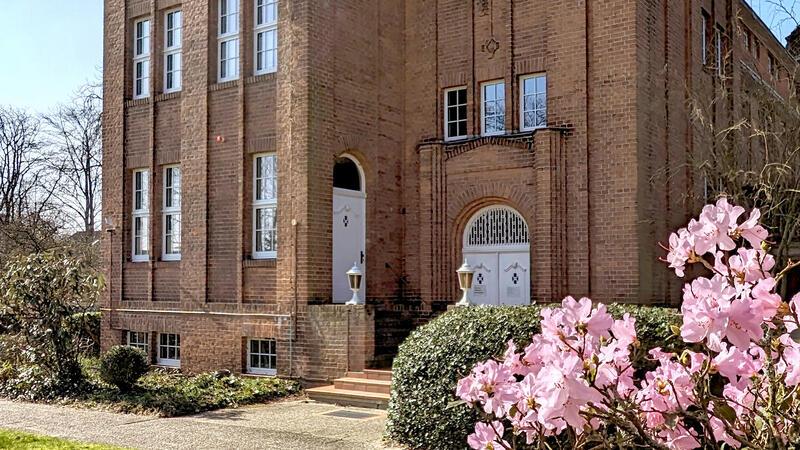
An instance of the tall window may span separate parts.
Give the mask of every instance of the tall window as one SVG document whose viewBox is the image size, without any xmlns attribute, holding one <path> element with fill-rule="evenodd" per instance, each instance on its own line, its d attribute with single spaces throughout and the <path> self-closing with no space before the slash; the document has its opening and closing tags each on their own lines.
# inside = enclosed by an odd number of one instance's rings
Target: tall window
<svg viewBox="0 0 800 450">
<path fill-rule="evenodd" d="M 132 261 L 149 261 L 149 254 L 148 250 L 149 246 L 148 232 L 149 214 L 149 171 L 142 169 L 133 171 L 133 205 L 132 218 L 133 222 L 132 231 Z"/>
<path fill-rule="evenodd" d="M 527 131 L 547 126 L 547 88 L 546 75 L 542 74 L 525 76 L 521 78 L 520 99 L 521 103 L 520 108 L 520 127 L 523 131 Z"/>
<path fill-rule="evenodd" d="M 444 94 L 445 110 L 445 139 L 448 140 L 464 138 L 467 136 L 467 90 L 465 86 L 445 90 Z"/>
<path fill-rule="evenodd" d="M 149 334 L 145 332 L 129 331 L 127 333 L 127 345 L 131 347 L 138 348 L 142 350 L 147 354 L 149 354 L 148 335 Z"/>
<path fill-rule="evenodd" d="M 255 73 L 260 74 L 274 72 L 277 70 L 277 0 L 255 0 Z"/>
<path fill-rule="evenodd" d="M 182 80 L 182 13 L 179 9 L 165 13 L 165 35 L 164 50 L 165 54 L 164 67 L 164 92 L 173 92 L 181 90 Z"/>
<path fill-rule="evenodd" d="M 505 131 L 505 93 L 504 82 L 499 81 L 484 83 L 482 86 L 482 94 L 483 96 L 481 105 L 482 125 L 482 135 L 486 136 L 503 134 Z"/>
<path fill-rule="evenodd" d="M 150 19 L 135 21 L 134 30 L 133 61 L 133 99 L 144 98 L 149 97 L 150 44 Z"/>
<path fill-rule="evenodd" d="M 724 73 L 724 51 L 723 47 L 724 43 L 723 38 L 724 30 L 718 26 L 715 30 L 715 55 L 717 70 L 718 75 L 722 76 Z"/>
<path fill-rule="evenodd" d="M 277 257 L 277 232 L 276 228 L 277 208 L 277 175 L 276 156 L 272 154 L 256 156 L 254 160 L 254 172 L 253 219 L 254 223 L 253 230 L 253 258 L 260 259 Z"/>
<path fill-rule="evenodd" d="M 238 79 L 239 61 L 239 0 L 219 0 L 219 15 L 218 36 L 219 46 L 218 50 L 219 66 L 219 71 L 218 78 L 220 82 Z"/>
<path fill-rule="evenodd" d="M 181 254 L 181 174 L 179 166 L 169 166 L 164 169 L 163 216 L 163 249 L 162 260 L 180 260 Z"/>
<path fill-rule="evenodd" d="M 160 365 L 172 367 L 180 367 L 180 334 L 164 333 L 160 333 L 158 346 L 157 363 Z"/>
<path fill-rule="evenodd" d="M 772 53 L 768 53 L 768 71 L 770 75 L 773 79 L 778 77 L 778 73 L 777 64 L 775 58 Z"/>
<path fill-rule="evenodd" d="M 247 371 L 250 373 L 268 375 L 276 375 L 277 369 L 276 339 L 248 339 L 248 350 Z"/>
<path fill-rule="evenodd" d="M 700 35 L 701 39 L 701 61 L 704 66 L 708 64 L 708 55 L 709 45 L 708 47 L 709 36 L 711 35 L 709 26 L 710 24 L 710 17 L 708 13 L 704 10 L 702 10 L 701 17 L 702 20 L 701 23 Z"/>
</svg>

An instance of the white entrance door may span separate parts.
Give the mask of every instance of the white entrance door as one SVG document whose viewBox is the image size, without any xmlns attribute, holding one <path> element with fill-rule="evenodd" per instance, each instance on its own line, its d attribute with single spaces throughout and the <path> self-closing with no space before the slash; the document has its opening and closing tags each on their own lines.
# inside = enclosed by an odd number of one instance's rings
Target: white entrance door
<svg viewBox="0 0 800 450">
<path fill-rule="evenodd" d="M 334 303 L 344 303 L 353 298 L 346 273 L 356 262 L 364 275 L 359 293 L 362 304 L 365 298 L 366 283 L 365 258 L 365 193 L 346 189 L 333 188 L 333 216 L 332 291 Z"/>
<path fill-rule="evenodd" d="M 509 207 L 493 206 L 479 211 L 470 221 L 465 230 L 464 239 L 463 256 L 475 271 L 470 297 L 473 303 L 481 305 L 530 305 L 530 245 L 526 223 L 520 214 Z"/>
</svg>

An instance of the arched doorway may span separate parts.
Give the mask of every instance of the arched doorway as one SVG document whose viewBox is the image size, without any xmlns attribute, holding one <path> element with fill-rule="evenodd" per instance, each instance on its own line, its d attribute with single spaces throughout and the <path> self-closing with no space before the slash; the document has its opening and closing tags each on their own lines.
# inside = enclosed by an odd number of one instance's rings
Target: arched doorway
<svg viewBox="0 0 800 450">
<path fill-rule="evenodd" d="M 363 304 L 366 291 L 366 272 L 365 268 L 366 254 L 365 242 L 366 228 L 366 202 L 365 183 L 363 171 L 357 161 L 349 155 L 344 155 L 336 159 L 334 166 L 333 183 L 332 263 L 332 296 L 334 303 L 344 303 L 352 298 L 352 291 L 350 290 L 346 273 L 356 263 L 364 274 L 359 295 Z"/>
<path fill-rule="evenodd" d="M 489 305 L 526 305 L 530 303 L 530 242 L 527 224 L 522 216 L 515 210 L 509 207 L 496 205 L 481 209 L 468 222 L 464 232 L 462 254 L 475 270 L 473 285 L 470 296 L 474 303 Z"/>
</svg>

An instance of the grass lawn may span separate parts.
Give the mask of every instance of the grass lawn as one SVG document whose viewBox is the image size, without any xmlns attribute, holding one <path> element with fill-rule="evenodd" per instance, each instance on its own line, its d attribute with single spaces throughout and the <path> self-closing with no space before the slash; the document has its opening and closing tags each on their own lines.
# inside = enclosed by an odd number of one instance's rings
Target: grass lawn
<svg viewBox="0 0 800 450">
<path fill-rule="evenodd" d="M 0 448 L 5 449 L 25 449 L 48 450 L 52 449 L 63 450 L 111 450 L 120 448 L 97 444 L 87 444 L 56 438 L 21 432 L 0 429 Z"/>
</svg>

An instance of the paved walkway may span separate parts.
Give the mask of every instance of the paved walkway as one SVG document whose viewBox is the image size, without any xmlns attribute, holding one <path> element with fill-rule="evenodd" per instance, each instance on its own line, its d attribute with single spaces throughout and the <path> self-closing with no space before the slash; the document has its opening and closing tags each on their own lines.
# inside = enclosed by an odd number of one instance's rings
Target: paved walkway
<svg viewBox="0 0 800 450">
<path fill-rule="evenodd" d="M 384 411 L 358 408 L 345 408 L 301 400 L 289 400 L 272 404 L 214 411 L 192 416 L 176 418 L 160 418 L 121 414 L 56 406 L 13 402 L 0 400 L 0 428 L 8 428 L 82 441 L 145 449 L 350 449 L 384 449 L 381 441 L 386 415 Z M 359 418 L 338 417 L 327 414 L 332 412 L 338 414 L 370 416 Z"/>
</svg>

